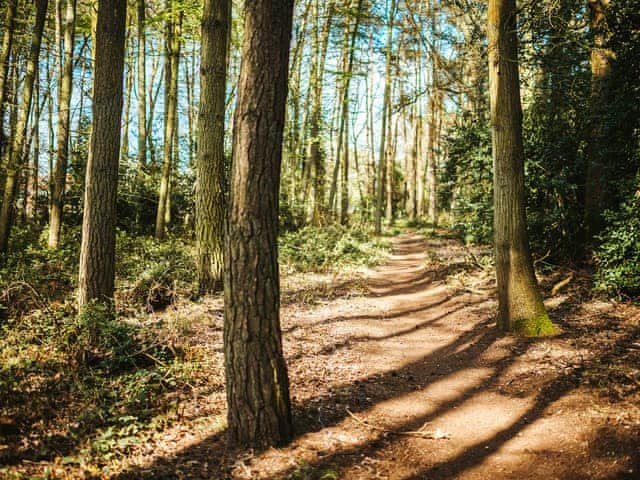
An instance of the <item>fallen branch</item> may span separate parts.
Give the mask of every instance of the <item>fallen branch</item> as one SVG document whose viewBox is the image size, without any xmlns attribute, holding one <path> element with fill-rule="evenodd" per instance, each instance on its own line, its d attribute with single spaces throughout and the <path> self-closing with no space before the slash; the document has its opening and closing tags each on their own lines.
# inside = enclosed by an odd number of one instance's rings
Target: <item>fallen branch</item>
<svg viewBox="0 0 640 480">
<path fill-rule="evenodd" d="M 551 296 L 554 296 L 558 294 L 560 290 L 566 286 L 572 281 L 574 277 L 574 272 L 570 273 L 568 277 L 554 285 L 551 291 Z"/>
<path fill-rule="evenodd" d="M 449 439 L 449 434 L 439 429 L 432 431 L 422 430 L 422 429 L 415 431 L 398 431 L 390 430 L 371 424 L 365 420 L 362 419 L 346 408 L 346 411 L 356 422 L 373 430 L 379 431 L 390 435 L 409 436 L 427 439 Z"/>
</svg>

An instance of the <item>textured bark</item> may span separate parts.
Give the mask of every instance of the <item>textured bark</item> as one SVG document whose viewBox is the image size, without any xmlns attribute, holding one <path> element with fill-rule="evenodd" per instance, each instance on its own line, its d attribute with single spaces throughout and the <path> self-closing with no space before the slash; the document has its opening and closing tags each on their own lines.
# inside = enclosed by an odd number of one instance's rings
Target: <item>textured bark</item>
<svg viewBox="0 0 640 480">
<path fill-rule="evenodd" d="M 330 32 L 333 21 L 335 0 L 330 0 L 326 7 L 326 17 L 323 27 L 318 51 L 313 60 L 310 81 L 314 86 L 313 93 L 313 101 L 310 130 L 310 160 L 313 170 L 313 224 L 317 226 L 321 225 L 324 219 L 325 211 L 325 168 L 322 144 L 322 108 L 324 75 Z M 314 44 L 318 46 L 318 38 Z"/>
<path fill-rule="evenodd" d="M 155 238 L 161 240 L 165 237 L 167 224 L 170 217 L 170 186 L 175 136 L 177 132 L 177 105 L 179 60 L 180 50 L 179 15 L 171 1 L 171 17 L 167 23 L 167 36 L 166 41 L 167 45 L 166 74 L 165 122 L 162 173 L 159 191 L 159 197 L 156 220 Z"/>
<path fill-rule="evenodd" d="M 489 63 L 494 177 L 494 216 L 496 269 L 499 303 L 498 324 L 504 331 L 518 331 L 530 335 L 550 333 L 552 329 L 544 307 L 535 276 L 527 239 L 525 205 L 524 156 L 522 137 L 522 112 L 519 85 L 515 0 L 490 0 L 488 6 Z"/>
<path fill-rule="evenodd" d="M 438 191 L 438 154 L 437 150 L 438 128 L 439 117 L 442 104 L 442 95 L 436 88 L 429 96 L 429 129 L 427 151 L 427 169 L 426 173 L 428 194 L 428 222 L 436 226 L 438 218 L 437 189 Z"/>
<path fill-rule="evenodd" d="M 137 88 L 138 110 L 138 168 L 140 173 L 146 167 L 147 163 L 147 136 L 146 93 L 147 89 L 146 84 L 146 43 L 145 20 L 146 16 L 145 9 L 145 0 L 137 0 L 137 43 L 138 47 L 137 54 Z"/>
<path fill-rule="evenodd" d="M 587 165 L 585 189 L 585 239 L 588 241 L 601 230 L 603 223 L 602 215 L 605 205 L 605 166 L 607 162 L 606 153 L 607 138 L 605 136 L 603 122 L 603 113 L 610 99 L 610 93 L 607 83 L 612 70 L 612 64 L 615 54 L 607 47 L 608 35 L 606 28 L 606 13 L 610 0 L 587 0 L 591 16 L 590 25 L 593 35 L 593 44 L 590 57 L 591 71 L 590 122 L 587 143 Z"/>
<path fill-rule="evenodd" d="M 97 16 L 93 89 L 92 128 L 89 156 L 87 165 L 79 275 L 79 293 L 78 300 L 81 307 L 94 300 L 107 303 L 112 300 L 115 277 L 115 236 L 120 137 L 123 101 L 123 86 L 126 9 L 126 0 L 100 0 Z"/>
<path fill-rule="evenodd" d="M 229 50 L 229 40 L 231 20 L 231 2 L 227 0 L 205 0 L 203 9 L 201 59 L 200 104 L 198 123 L 198 133 L 196 207 L 196 232 L 199 285 L 200 293 L 211 293 L 221 286 L 224 266 L 223 258 L 224 238 L 224 229 L 226 213 L 225 184 L 225 160 L 224 153 L 226 82 Z"/>
<path fill-rule="evenodd" d="M 349 152 L 349 136 L 348 129 L 350 102 L 350 89 L 357 36 L 359 29 L 361 13 L 363 6 L 363 0 L 358 0 L 355 12 L 355 17 L 353 27 L 348 22 L 345 28 L 343 59 L 343 78 L 341 108 L 341 114 L 338 131 L 338 146 L 336 150 L 336 158 L 330 191 L 329 204 L 332 209 L 334 208 L 334 199 L 337 191 L 338 175 L 340 168 L 342 173 L 340 181 L 341 208 L 340 209 L 340 223 L 346 226 L 348 215 L 348 194 Z"/>
<path fill-rule="evenodd" d="M 9 68 L 15 25 L 14 26 L 18 0 L 8 0 L 4 24 L 4 32 L 2 44 L 0 51 L 0 119 L 4 119 L 6 91 L 6 83 L 8 76 Z M 0 157 L 5 153 L 6 139 L 3 122 L 0 122 Z"/>
<path fill-rule="evenodd" d="M 48 248 L 57 248 L 60 242 L 63 212 L 63 205 L 66 181 L 69 151 L 70 125 L 70 108 L 72 95 L 73 75 L 73 60 L 75 32 L 76 0 L 67 0 L 62 24 L 63 36 L 63 53 L 61 75 L 58 102 L 59 106 L 57 140 L 57 157 L 51 193 L 50 223 L 49 227 Z"/>
<path fill-rule="evenodd" d="M 387 148 L 386 141 L 387 133 L 388 113 L 390 110 L 391 85 L 392 81 L 391 74 L 393 55 L 393 31 L 395 20 L 397 4 L 397 0 L 391 0 L 387 29 L 386 60 L 384 97 L 383 100 L 382 123 L 380 135 L 380 144 L 378 165 L 377 194 L 375 212 L 375 233 L 381 234 L 383 209 L 385 197 L 385 184 L 387 177 L 387 165 L 386 158 Z"/>
<path fill-rule="evenodd" d="M 21 104 L 15 130 L 11 149 L 6 166 L 6 174 L 2 202 L 0 209 L 0 253 L 6 253 L 10 234 L 15 197 L 17 192 L 20 172 L 23 166 L 25 141 L 27 132 L 27 125 L 32 105 L 33 91 L 36 75 L 36 68 L 38 64 L 41 42 L 48 4 L 48 0 L 36 0 L 36 16 L 24 81 Z"/>
<path fill-rule="evenodd" d="M 242 50 L 242 62 L 234 124 L 232 177 L 225 261 L 225 326 L 224 333 L 225 365 L 228 405 L 228 430 L 230 442 L 246 446 L 261 447 L 286 443 L 292 437 L 292 423 L 286 363 L 283 357 L 279 316 L 279 277 L 277 251 L 279 186 L 287 89 L 288 58 L 292 24 L 293 0 L 253 0 L 245 3 L 245 35 Z"/>
</svg>

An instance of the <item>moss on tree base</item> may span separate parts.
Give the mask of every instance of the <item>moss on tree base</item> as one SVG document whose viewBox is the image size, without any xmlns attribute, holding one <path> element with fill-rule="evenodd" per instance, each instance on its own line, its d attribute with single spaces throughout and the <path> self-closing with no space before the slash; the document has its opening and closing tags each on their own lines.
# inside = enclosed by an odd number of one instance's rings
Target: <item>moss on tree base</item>
<svg viewBox="0 0 640 480">
<path fill-rule="evenodd" d="M 554 335 L 559 332 L 559 328 L 553 324 L 548 314 L 544 313 L 532 318 L 526 319 L 519 319 L 514 322 L 512 326 L 512 332 L 529 337 L 541 337 Z"/>
</svg>

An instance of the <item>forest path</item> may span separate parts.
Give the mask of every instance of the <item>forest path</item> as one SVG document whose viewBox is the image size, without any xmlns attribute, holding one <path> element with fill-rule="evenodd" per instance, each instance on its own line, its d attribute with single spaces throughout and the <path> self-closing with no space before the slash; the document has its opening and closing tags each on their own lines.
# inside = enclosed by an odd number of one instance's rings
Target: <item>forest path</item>
<svg viewBox="0 0 640 480">
<path fill-rule="evenodd" d="M 387 262 L 365 277 L 366 293 L 353 293 L 344 285 L 335 285 L 335 296 L 303 306 L 297 300 L 301 293 L 284 288 L 282 316 L 284 349 L 288 361 L 297 437 L 285 448 L 239 454 L 225 450 L 223 433 L 204 434 L 185 445 L 173 444 L 172 454 L 126 478 L 202 478 L 327 480 L 334 479 L 589 479 L 638 478 L 640 419 L 638 409 L 620 399 L 613 401 L 586 387 L 581 373 L 592 360 L 618 364 L 628 342 L 636 342 L 638 331 L 619 327 L 619 335 L 597 338 L 603 324 L 620 325 L 624 316 L 610 304 L 579 305 L 567 295 L 554 298 L 547 305 L 556 318 L 563 315 L 562 327 L 578 332 L 535 341 L 500 334 L 494 326 L 495 304 L 492 269 L 481 267 L 487 251 L 470 250 L 451 239 L 406 233 L 394 239 L 393 252 Z M 179 468 L 186 476 L 172 476 Z M 584 324 L 587 317 L 595 323 Z"/>
</svg>

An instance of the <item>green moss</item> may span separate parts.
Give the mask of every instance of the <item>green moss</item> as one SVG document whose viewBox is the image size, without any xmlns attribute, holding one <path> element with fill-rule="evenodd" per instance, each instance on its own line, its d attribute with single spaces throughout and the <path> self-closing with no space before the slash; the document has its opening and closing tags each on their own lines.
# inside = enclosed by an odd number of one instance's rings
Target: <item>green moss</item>
<svg viewBox="0 0 640 480">
<path fill-rule="evenodd" d="M 544 313 L 532 318 L 526 319 L 518 319 L 513 324 L 513 332 L 529 337 L 539 337 L 550 336 L 558 333 L 559 329 L 553 323 L 547 313 Z"/>
</svg>

